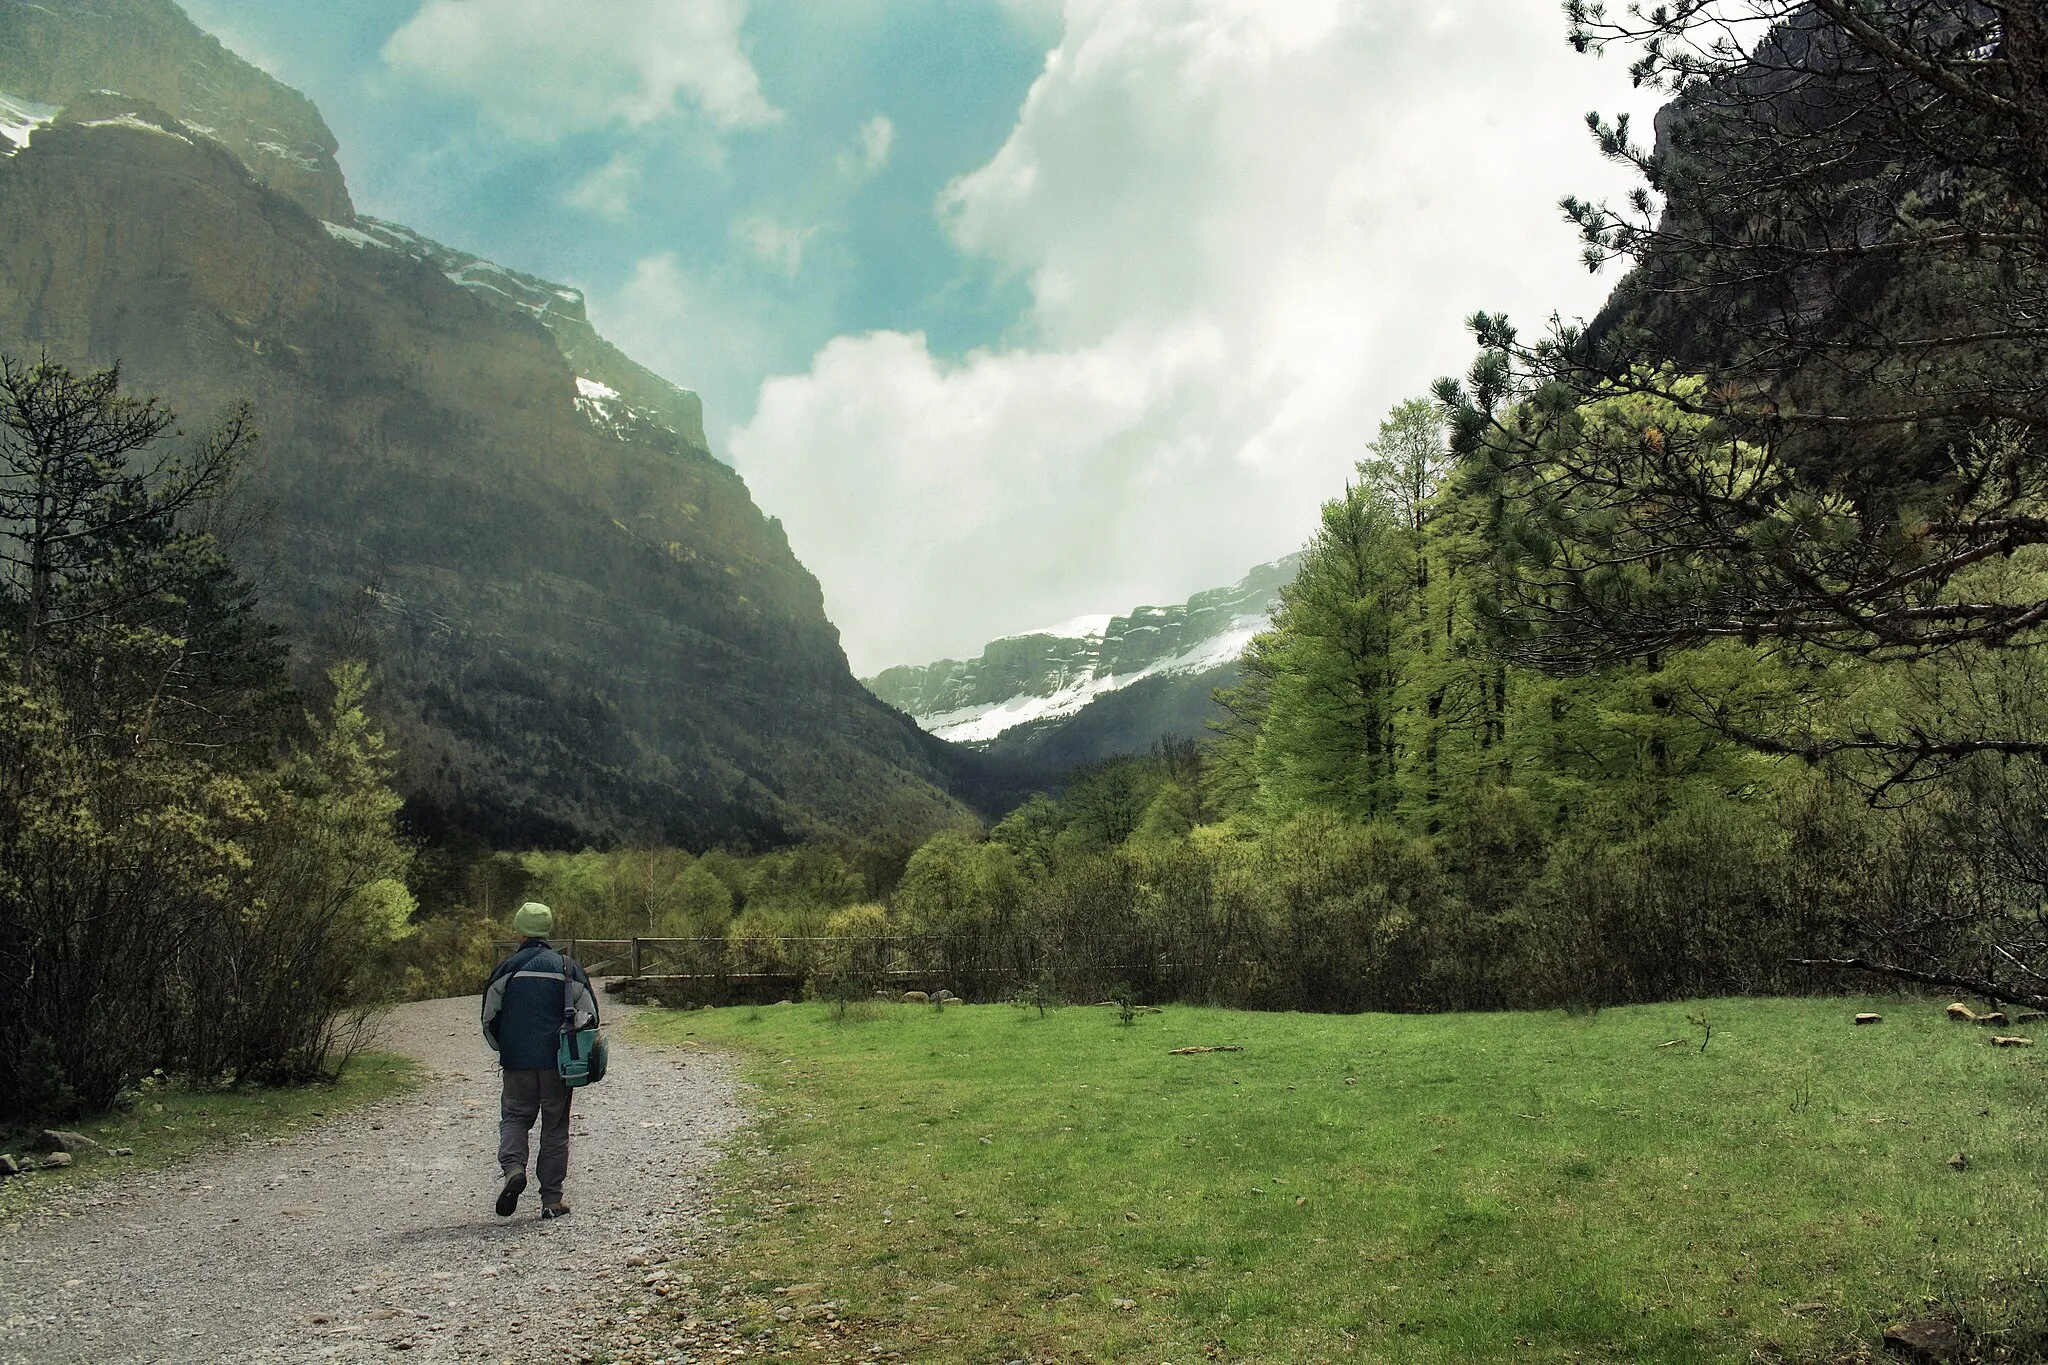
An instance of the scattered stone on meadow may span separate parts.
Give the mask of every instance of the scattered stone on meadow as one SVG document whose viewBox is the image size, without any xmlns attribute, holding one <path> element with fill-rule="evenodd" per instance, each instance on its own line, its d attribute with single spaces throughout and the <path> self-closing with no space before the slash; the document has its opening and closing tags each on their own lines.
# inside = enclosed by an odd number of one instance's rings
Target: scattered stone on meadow
<svg viewBox="0 0 2048 1365">
<path fill-rule="evenodd" d="M 2030 1047 L 2034 1045 L 2034 1040 L 2024 1037 L 2008 1035 L 1994 1035 L 1990 1040 L 1993 1046 L 2000 1047 Z"/>
<path fill-rule="evenodd" d="M 1974 1022 L 1980 1026 L 2009 1026 L 2010 1020 L 2004 1012 L 1993 1011 L 1995 1012 L 1977 1016 Z"/>
<path fill-rule="evenodd" d="M 1128 1298 L 1112 1298 L 1111 1305 L 1116 1311 L 1133 1311 L 1137 1306 L 1136 1301 Z"/>
<path fill-rule="evenodd" d="M 1947 1006 L 1946 1013 L 1949 1018 L 1961 1022 L 1974 1022 L 1978 1016 L 1965 1002 L 1954 1002 Z"/>
<path fill-rule="evenodd" d="M 930 1002 L 931 997 L 927 992 L 914 990 L 904 991 L 901 997 L 901 1003 L 914 1004 L 925 1004 Z"/>
<path fill-rule="evenodd" d="M 1914 1362 L 1948 1362 L 1963 1359 L 1965 1347 L 1961 1332 L 1954 1324 L 1939 1320 L 1923 1320 L 1890 1326 L 1882 1333 L 1885 1348 Z"/>
<path fill-rule="evenodd" d="M 1348 1086 L 1356 1084 L 1356 1077 L 1346 1077 L 1344 1080 L 1344 1084 Z"/>
<path fill-rule="evenodd" d="M 1958 1151 L 1947 1160 L 1947 1164 L 1957 1171 L 1966 1170 L 1969 1164 L 1969 1158 L 1965 1153 Z"/>
<path fill-rule="evenodd" d="M 45 1158 L 41 1164 L 44 1169 L 60 1169 L 71 1165 L 74 1157 L 68 1152 L 59 1151 L 51 1154 Z"/>
<path fill-rule="evenodd" d="M 22 1168 L 11 1154 L 0 1154 L 0 1179 L 11 1177 L 21 1174 Z"/>
<path fill-rule="evenodd" d="M 110 1154 L 116 1157 L 129 1157 L 134 1155 L 132 1148 L 124 1146 L 112 1148 Z"/>
<path fill-rule="evenodd" d="M 1861 1012 L 1854 1016 L 1853 1023 L 1857 1025 L 1871 1025 L 1883 1022 L 1883 1014 L 1871 1012 Z"/>
<path fill-rule="evenodd" d="M 40 1145 L 45 1150 L 76 1154 L 98 1146 L 97 1142 L 81 1133 L 65 1130 L 43 1130 L 40 1136 Z"/>
</svg>

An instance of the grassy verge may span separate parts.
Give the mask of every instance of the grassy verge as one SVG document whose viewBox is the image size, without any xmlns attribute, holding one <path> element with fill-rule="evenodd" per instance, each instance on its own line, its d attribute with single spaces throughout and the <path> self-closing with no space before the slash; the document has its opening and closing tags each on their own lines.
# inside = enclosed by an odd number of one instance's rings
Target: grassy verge
<svg viewBox="0 0 2048 1365">
<path fill-rule="evenodd" d="M 1910 1315 L 1965 1317 L 1985 1358 L 2035 1358 L 2021 1335 L 2043 1319 L 2036 1258 L 2048 1225 L 2041 1054 L 1990 1048 L 1987 1031 L 1946 1022 L 1937 1003 L 1740 1000 L 1567 1015 L 1323 1017 L 1173 1008 L 1121 1025 L 1113 1009 L 872 1007 L 843 1021 L 815 1005 L 647 1015 L 640 1026 L 665 1040 L 738 1050 L 760 1096 L 757 1138 L 729 1163 L 723 1207 L 739 1224 L 727 1268 L 646 1322 L 650 1344 L 686 1318 L 726 1322 L 758 1352 L 818 1360 L 1010 1360 L 1793 1361 L 1874 1358 L 1883 1326 Z M 1243 1051 L 1169 1056 L 1189 1045 L 1240 1045 Z M 1882 1009 L 1886 1023 L 1852 1028 L 1857 1009 Z"/>
<path fill-rule="evenodd" d="M 329 1115 L 399 1093 L 416 1083 L 419 1069 L 410 1060 L 393 1054 L 367 1053 L 352 1059 L 337 1082 L 281 1089 L 199 1090 L 170 1087 L 146 1093 L 130 1108 L 58 1126 L 90 1136 L 99 1146 L 74 1156 L 71 1166 L 58 1170 L 41 1170 L 0 1182 L 0 1225 L 58 1196 L 130 1170 L 166 1166 L 218 1145 L 289 1135 Z M 40 1129 L 0 1129 L 0 1151 L 23 1157 L 31 1148 Z"/>
</svg>

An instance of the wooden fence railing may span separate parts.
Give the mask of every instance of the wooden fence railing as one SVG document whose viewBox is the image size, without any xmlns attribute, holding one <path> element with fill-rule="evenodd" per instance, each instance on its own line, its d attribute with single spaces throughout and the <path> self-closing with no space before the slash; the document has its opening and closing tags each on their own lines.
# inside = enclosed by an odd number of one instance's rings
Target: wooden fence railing
<svg viewBox="0 0 2048 1365">
<path fill-rule="evenodd" d="M 1072 933 L 1044 937 L 1000 931 L 867 937 L 709 937 L 556 938 L 550 944 L 578 960 L 593 977 L 636 979 L 646 984 L 633 988 L 646 998 L 737 1003 L 800 997 L 805 991 L 842 989 L 859 981 L 858 992 L 945 988 L 963 998 L 985 1001 L 1047 994 L 1077 1000 L 1133 994 L 1148 1004 L 1171 1000 L 1225 1002 L 1253 999 L 1266 974 L 1241 941 L 1225 933 Z M 499 960 L 517 948 L 518 940 L 506 939 L 493 943 Z"/>
</svg>

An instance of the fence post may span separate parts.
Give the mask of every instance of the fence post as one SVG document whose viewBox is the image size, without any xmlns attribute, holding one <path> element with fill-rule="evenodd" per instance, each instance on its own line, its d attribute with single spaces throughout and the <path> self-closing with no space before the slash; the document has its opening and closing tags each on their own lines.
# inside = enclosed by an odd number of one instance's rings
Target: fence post
<svg viewBox="0 0 2048 1365">
<path fill-rule="evenodd" d="M 631 939 L 630 952 L 630 975 L 636 978 L 642 974 L 641 957 L 641 939 L 637 936 Z"/>
</svg>

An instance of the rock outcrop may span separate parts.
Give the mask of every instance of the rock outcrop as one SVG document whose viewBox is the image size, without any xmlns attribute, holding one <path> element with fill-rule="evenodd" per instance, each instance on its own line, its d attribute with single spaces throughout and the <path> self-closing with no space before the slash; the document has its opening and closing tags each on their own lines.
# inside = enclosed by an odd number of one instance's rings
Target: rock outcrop
<svg viewBox="0 0 2048 1365">
<path fill-rule="evenodd" d="M 55 4 L 24 0 L 0 0 L 0 91 L 23 100 L 68 107 L 96 91 L 111 91 L 145 101 L 228 149 L 267 186 L 285 195 L 317 218 L 347 222 L 355 216 L 336 156 L 338 143 L 311 100 L 226 49 L 167 0 L 68 0 Z"/>
</svg>

